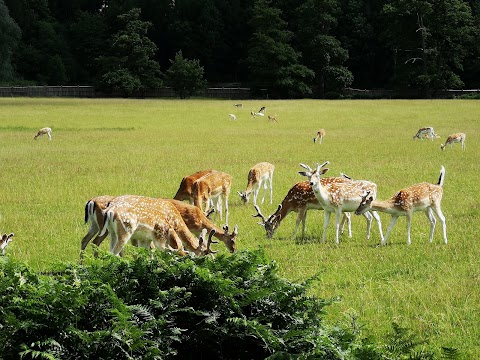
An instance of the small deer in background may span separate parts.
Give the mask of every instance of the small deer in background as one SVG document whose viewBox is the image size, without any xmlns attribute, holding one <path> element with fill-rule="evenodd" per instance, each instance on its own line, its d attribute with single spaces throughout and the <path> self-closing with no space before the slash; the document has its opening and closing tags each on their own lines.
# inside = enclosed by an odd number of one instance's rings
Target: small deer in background
<svg viewBox="0 0 480 360">
<path fill-rule="evenodd" d="M 233 105 L 238 108 L 243 108 L 243 104 L 242 103 L 238 103 Z"/>
<path fill-rule="evenodd" d="M 413 136 L 413 140 L 418 139 L 416 138 L 423 140 L 424 138 L 428 138 L 432 140 L 439 137 L 434 131 L 433 127 L 423 127 L 425 128 L 420 128 L 417 132 L 415 136 Z"/>
<path fill-rule="evenodd" d="M 39 137 L 45 135 L 47 135 L 50 141 L 52 140 L 52 129 L 48 127 L 44 127 L 46 128 L 41 128 L 34 137 L 34 141 L 35 140 Z"/>
<path fill-rule="evenodd" d="M 448 137 L 445 143 L 446 144 L 441 144 L 441 150 L 444 150 L 449 143 L 451 148 L 453 145 L 453 143 L 461 143 L 462 149 L 463 150 L 465 150 L 465 143 L 466 135 L 463 133 L 456 133 L 449 136 Z"/>
<path fill-rule="evenodd" d="M 262 201 L 263 205 L 267 188 L 270 188 L 270 204 L 272 204 L 273 190 L 273 175 L 275 167 L 271 164 L 267 162 L 262 162 L 255 165 L 249 170 L 247 187 L 244 192 L 238 192 L 244 204 L 248 203 L 250 197 L 253 192 L 253 202 L 255 206 L 257 203 L 257 199 L 260 189 L 263 184 L 264 190 Z"/>
<path fill-rule="evenodd" d="M 0 240 L 0 246 L 1 254 L 5 256 L 6 248 L 8 245 L 13 239 L 14 233 L 6 234 L 7 233 L 3 234 Z"/>
<path fill-rule="evenodd" d="M 277 115 L 277 114 L 273 115 L 268 115 L 268 122 L 277 122 L 278 124 Z"/>
<path fill-rule="evenodd" d="M 229 114 L 230 119 L 233 120 L 237 120 L 237 118 L 235 114 Z"/>
<path fill-rule="evenodd" d="M 325 136 L 326 132 L 324 129 L 320 129 L 317 133 L 316 137 L 313 138 L 314 143 L 320 142 L 318 143 L 322 144 L 324 136 Z"/>
</svg>

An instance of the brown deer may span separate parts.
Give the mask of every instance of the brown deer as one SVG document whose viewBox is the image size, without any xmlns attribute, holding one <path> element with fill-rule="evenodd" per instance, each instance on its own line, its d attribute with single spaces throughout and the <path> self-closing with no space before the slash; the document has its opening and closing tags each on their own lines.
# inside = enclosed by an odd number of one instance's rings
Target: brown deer
<svg viewBox="0 0 480 360">
<path fill-rule="evenodd" d="M 194 205 L 199 207 L 203 212 L 211 203 L 220 215 L 220 219 L 223 220 L 222 211 L 222 206 L 224 203 L 225 209 L 225 222 L 228 226 L 228 218 L 229 214 L 228 203 L 228 198 L 231 190 L 232 176 L 226 173 L 218 171 L 215 171 L 200 178 L 193 183 L 191 191 Z"/>
<path fill-rule="evenodd" d="M 187 200 L 193 204 L 192 190 L 192 186 L 195 181 L 204 176 L 215 171 L 216 170 L 205 170 L 199 171 L 191 175 L 184 177 L 181 182 L 178 190 L 174 197 L 174 199 L 182 201 Z"/>
<path fill-rule="evenodd" d="M 104 228 L 100 234 L 101 237 L 108 230 L 111 237 L 110 252 L 118 256 L 128 240 L 136 240 L 142 248 L 150 248 L 150 241 L 159 249 L 171 248 L 175 250 L 181 255 L 186 255 L 184 248 L 198 256 L 214 253 L 210 248 L 214 231 L 210 232 L 207 246 L 203 238 L 197 239 L 189 230 L 175 206 L 170 202 L 165 200 L 133 195 L 125 195 L 114 199 L 106 210 Z"/>
<path fill-rule="evenodd" d="M 388 200 L 384 201 L 376 200 L 367 192 L 362 196 L 362 200 L 355 213 L 360 214 L 372 210 L 384 212 L 390 214 L 392 218 L 387 230 L 383 244 L 385 244 L 399 216 L 406 216 L 407 234 L 407 244 L 411 245 L 411 237 L 410 233 L 412 216 L 414 212 L 420 211 L 424 211 L 430 223 L 430 234 L 429 241 L 432 242 L 436 223 L 436 219 L 434 213 L 438 216 L 442 224 L 444 244 L 447 244 L 446 221 L 441 209 L 441 202 L 443 194 L 443 187 L 445 175 L 445 169 L 442 165 L 440 172 L 439 179 L 437 184 L 433 184 L 425 182 L 417 184 L 401 190 L 396 193 Z"/>
<path fill-rule="evenodd" d="M 262 200 L 262 204 L 264 203 L 266 190 L 270 187 L 270 204 L 272 204 L 273 190 L 273 177 L 275 166 L 267 162 L 262 162 L 255 165 L 249 170 L 248 176 L 247 189 L 243 192 L 238 192 L 239 195 L 244 204 L 248 203 L 251 195 L 253 192 L 253 204 L 256 205 L 257 203 L 257 199 L 260 189 L 263 184 L 264 190 Z"/>
<path fill-rule="evenodd" d="M 321 165 L 317 165 L 316 169 L 312 170 L 308 165 L 299 164 L 309 171 L 298 172 L 302 175 L 308 177 L 313 190 L 319 202 L 324 209 L 325 213 L 324 228 L 322 241 L 326 241 L 326 231 L 330 218 L 331 212 L 335 213 L 335 241 L 339 245 L 339 233 L 341 216 L 343 212 L 351 212 L 355 211 L 360 203 L 365 190 L 366 181 L 358 181 L 330 182 L 326 184 L 322 182 L 320 176 L 329 170 L 322 168 L 329 163 L 328 161 Z M 373 210 L 371 214 L 377 222 L 379 229 L 381 238 L 383 243 L 383 236 L 380 217 Z M 372 191 L 372 196 L 376 196 L 376 185 L 369 181 Z"/>
<path fill-rule="evenodd" d="M 307 211 L 311 209 L 323 210 L 323 208 L 317 199 L 308 181 L 306 181 L 297 183 L 290 189 L 282 202 L 274 213 L 267 218 L 261 213 L 260 209 L 256 204 L 255 207 L 257 214 L 251 216 L 260 217 L 263 221 L 257 223 L 265 228 L 267 238 L 271 239 L 280 225 L 282 220 L 292 211 L 298 213 L 293 238 L 295 238 L 300 224 L 302 222 L 302 239 L 305 234 Z M 350 214 L 345 213 L 341 225 L 342 229 L 346 220 L 348 224 L 349 237 L 351 237 L 351 227 Z M 334 178 L 340 181 L 342 181 L 342 178 Z M 326 181 L 327 179 L 321 179 Z"/>
<path fill-rule="evenodd" d="M 449 136 L 448 137 L 445 143 L 446 144 L 441 144 L 441 150 L 444 150 L 447 145 L 450 144 L 450 147 L 452 147 L 454 143 L 461 143 L 462 149 L 463 150 L 465 150 L 465 144 L 466 134 L 462 133 L 456 133 Z"/>
<path fill-rule="evenodd" d="M 313 138 L 314 143 L 320 142 L 318 143 L 322 144 L 324 136 L 326 135 L 326 131 L 322 128 L 317 132 L 316 137 Z"/>
</svg>

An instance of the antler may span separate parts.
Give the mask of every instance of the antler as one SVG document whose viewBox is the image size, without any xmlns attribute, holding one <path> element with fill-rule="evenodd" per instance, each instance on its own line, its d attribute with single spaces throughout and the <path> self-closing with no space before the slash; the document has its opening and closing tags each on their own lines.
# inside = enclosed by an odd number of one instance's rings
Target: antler
<svg viewBox="0 0 480 360">
<path fill-rule="evenodd" d="M 347 178 L 345 179 L 353 180 L 351 177 L 346 174 L 342 172 L 340 173 L 342 177 Z"/>
<path fill-rule="evenodd" d="M 207 210 L 204 214 L 209 220 L 210 218 L 210 216 L 215 212 L 215 208 L 213 207 L 211 207 L 211 208 Z"/>
<path fill-rule="evenodd" d="M 313 171 L 311 167 L 310 166 L 306 164 L 300 163 L 299 165 L 310 172 L 311 172 Z"/>
<path fill-rule="evenodd" d="M 257 212 L 258 213 L 251 216 L 254 217 L 260 217 L 264 223 L 267 221 L 265 217 L 261 212 L 258 206 L 259 205 L 254 205 L 255 208 Z"/>
<path fill-rule="evenodd" d="M 318 164 L 320 163 L 316 163 L 317 169 L 323 168 L 324 167 L 329 164 L 331 163 L 328 161 L 327 161 L 325 162 L 321 165 Z"/>
<path fill-rule="evenodd" d="M 365 192 L 361 195 L 362 199 L 362 202 L 366 200 L 366 199 L 370 193 L 370 191 L 363 191 Z"/>
<path fill-rule="evenodd" d="M 212 241 L 212 239 L 213 235 L 217 232 L 213 229 L 212 229 L 209 234 L 208 242 L 207 243 L 207 247 L 205 251 L 204 250 L 204 255 L 213 254 L 217 253 L 219 251 L 215 251 L 211 250 L 211 244 L 216 244 L 219 242 L 217 241 Z"/>
</svg>

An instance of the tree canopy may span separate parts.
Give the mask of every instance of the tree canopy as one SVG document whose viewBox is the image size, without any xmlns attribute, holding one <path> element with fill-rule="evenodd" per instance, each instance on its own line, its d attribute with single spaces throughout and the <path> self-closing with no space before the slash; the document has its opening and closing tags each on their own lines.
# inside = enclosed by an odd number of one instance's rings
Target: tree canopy
<svg viewBox="0 0 480 360">
<path fill-rule="evenodd" d="M 272 97 L 327 96 L 349 86 L 360 88 L 415 89 L 427 96 L 438 90 L 469 87 L 480 88 L 480 4 L 478 0 L 308 0 L 301 2 L 289 0 L 203 0 L 78 0 L 69 2 L 49 0 L 0 0 L 0 80 L 13 84 L 19 81 L 42 85 L 101 85 L 108 88 L 121 88 L 126 93 L 159 86 L 163 79 L 160 69 L 164 72 L 174 64 L 169 61 L 181 50 L 184 57 L 196 61 L 204 71 L 204 79 L 211 83 L 234 83 L 266 91 Z"/>
</svg>

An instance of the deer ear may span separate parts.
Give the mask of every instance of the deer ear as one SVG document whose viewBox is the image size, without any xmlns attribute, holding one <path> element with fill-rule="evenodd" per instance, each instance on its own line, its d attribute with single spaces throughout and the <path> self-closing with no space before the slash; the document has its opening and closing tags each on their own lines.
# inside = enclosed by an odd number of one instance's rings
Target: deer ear
<svg viewBox="0 0 480 360">
<path fill-rule="evenodd" d="M 309 177 L 310 176 L 310 172 L 300 171 L 299 170 L 299 174 L 303 176 Z"/>
<path fill-rule="evenodd" d="M 323 168 L 325 169 L 321 169 L 320 174 L 324 174 L 329 171 L 329 168 Z"/>
</svg>

